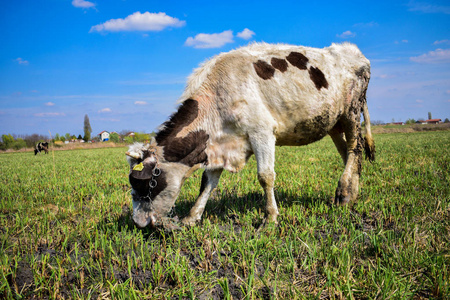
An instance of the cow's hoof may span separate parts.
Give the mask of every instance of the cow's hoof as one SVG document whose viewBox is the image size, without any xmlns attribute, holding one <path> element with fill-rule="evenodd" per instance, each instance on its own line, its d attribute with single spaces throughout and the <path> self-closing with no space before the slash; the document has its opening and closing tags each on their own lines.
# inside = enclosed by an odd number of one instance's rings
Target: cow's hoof
<svg viewBox="0 0 450 300">
<path fill-rule="evenodd" d="M 184 218 L 183 218 L 181 222 L 182 222 L 183 225 L 192 227 L 193 226 L 194 226 L 200 221 L 196 219 L 191 217 L 186 217 Z"/>
<path fill-rule="evenodd" d="M 272 223 L 270 224 L 278 225 L 277 216 L 279 215 L 269 215 L 265 218 L 265 222 Z"/>
<path fill-rule="evenodd" d="M 348 196 L 339 195 L 336 195 L 335 200 L 335 205 L 339 206 L 343 206 L 346 205 L 351 202 L 351 198 L 348 194 Z"/>
</svg>

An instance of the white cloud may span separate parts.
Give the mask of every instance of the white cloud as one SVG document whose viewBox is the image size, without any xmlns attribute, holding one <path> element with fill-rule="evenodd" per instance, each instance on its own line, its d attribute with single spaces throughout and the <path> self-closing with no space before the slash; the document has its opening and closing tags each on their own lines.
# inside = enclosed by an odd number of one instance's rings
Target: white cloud
<svg viewBox="0 0 450 300">
<path fill-rule="evenodd" d="M 203 33 L 197 34 L 194 38 L 190 37 L 185 41 L 185 46 L 190 46 L 196 48 L 218 48 L 228 43 L 233 43 L 233 33 L 230 29 L 221 33 L 207 34 Z"/>
<path fill-rule="evenodd" d="M 52 102 L 48 102 L 43 105 L 47 106 L 52 106 L 56 105 Z"/>
<path fill-rule="evenodd" d="M 74 7 L 83 8 L 95 8 L 95 4 L 89 1 L 83 0 L 73 0 L 72 3 L 72 4 Z"/>
<path fill-rule="evenodd" d="M 52 112 L 49 112 L 45 113 L 35 113 L 34 116 L 39 117 L 50 117 L 65 116 L 65 113 Z"/>
<path fill-rule="evenodd" d="M 255 36 L 255 32 L 252 32 L 254 31 L 247 29 L 249 28 L 245 28 L 242 32 L 237 33 L 237 37 L 247 40 L 251 39 L 254 34 Z"/>
<path fill-rule="evenodd" d="M 409 58 L 411 59 L 409 60 L 419 63 L 450 63 L 450 49 L 436 49 L 438 50 L 428 52 L 428 53 L 418 56 Z"/>
<path fill-rule="evenodd" d="M 350 31 L 346 31 L 341 34 L 337 34 L 336 36 L 343 39 L 350 38 L 352 38 L 356 36 L 356 33 L 354 33 Z"/>
<path fill-rule="evenodd" d="M 408 3 L 409 9 L 409 11 L 419 11 L 425 13 L 439 13 L 450 14 L 450 6 L 436 5 L 425 2 L 421 2 L 411 1 Z"/>
<path fill-rule="evenodd" d="M 111 112 L 111 109 L 109 108 L 104 108 L 98 111 L 100 113 L 106 113 Z"/>
<path fill-rule="evenodd" d="M 450 44 L 450 40 L 445 39 L 445 40 L 436 41 L 433 43 L 434 45 L 445 44 Z"/>
<path fill-rule="evenodd" d="M 19 57 L 20 58 L 18 58 L 14 60 L 18 62 L 18 64 L 23 65 L 28 65 L 29 63 L 29 61 L 25 60 L 23 60 L 23 59 Z"/>
<path fill-rule="evenodd" d="M 123 19 L 113 19 L 109 20 L 102 24 L 96 25 L 91 27 L 90 32 L 96 32 L 108 31 L 112 32 L 127 31 L 161 31 L 168 27 L 180 27 L 185 26 L 186 22 L 169 16 L 162 12 L 158 13 L 154 13 L 146 12 L 142 14 L 140 12 L 136 12 Z"/>
<path fill-rule="evenodd" d="M 145 101 L 135 101 L 134 104 L 137 105 L 145 105 L 148 103 Z"/>
</svg>

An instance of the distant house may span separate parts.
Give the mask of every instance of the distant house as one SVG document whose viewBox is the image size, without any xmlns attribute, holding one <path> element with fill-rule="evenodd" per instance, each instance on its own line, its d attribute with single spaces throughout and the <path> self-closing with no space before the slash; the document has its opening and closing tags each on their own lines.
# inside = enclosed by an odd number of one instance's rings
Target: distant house
<svg viewBox="0 0 450 300">
<path fill-rule="evenodd" d="M 102 132 L 98 134 L 100 140 L 103 141 L 108 141 L 110 136 L 110 133 L 107 131 L 102 131 Z"/>
<path fill-rule="evenodd" d="M 390 123 L 393 125 L 404 125 L 404 122 L 392 122 L 394 123 Z"/>
<path fill-rule="evenodd" d="M 425 123 L 426 124 L 439 124 L 441 121 L 441 119 L 428 119 L 430 120 L 426 120 Z"/>
<path fill-rule="evenodd" d="M 419 120 L 415 123 L 424 124 L 437 124 L 441 123 L 441 119 L 429 119 L 427 120 Z"/>
</svg>

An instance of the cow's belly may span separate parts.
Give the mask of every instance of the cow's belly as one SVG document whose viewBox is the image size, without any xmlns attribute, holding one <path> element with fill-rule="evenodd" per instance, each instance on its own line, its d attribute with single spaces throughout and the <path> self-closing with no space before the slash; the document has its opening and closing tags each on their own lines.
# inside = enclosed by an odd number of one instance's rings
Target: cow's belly
<svg viewBox="0 0 450 300">
<path fill-rule="evenodd" d="M 340 115 L 340 110 L 332 105 L 327 104 L 314 112 L 312 111 L 303 111 L 303 113 L 288 113 L 289 117 L 278 119 L 275 131 L 276 140 L 277 145 L 293 146 L 298 145 L 306 145 L 319 140 L 326 136 L 331 129 L 335 126 Z"/>
<path fill-rule="evenodd" d="M 303 122 L 299 122 L 296 126 L 282 132 L 276 132 L 276 144 L 280 146 L 295 146 L 306 145 L 312 143 L 321 139 L 326 136 L 331 129 L 335 123 L 324 126 L 321 126 L 321 120 L 308 120 Z"/>
</svg>

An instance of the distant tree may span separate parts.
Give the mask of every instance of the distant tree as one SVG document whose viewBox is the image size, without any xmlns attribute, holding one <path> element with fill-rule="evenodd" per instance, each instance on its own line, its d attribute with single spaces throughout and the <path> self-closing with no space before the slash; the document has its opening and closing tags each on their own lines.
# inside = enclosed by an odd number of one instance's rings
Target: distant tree
<svg viewBox="0 0 450 300">
<path fill-rule="evenodd" d="M 65 135 L 65 139 L 66 141 L 70 141 L 71 137 L 70 133 L 66 133 Z"/>
<path fill-rule="evenodd" d="M 120 137 L 118 133 L 114 132 L 110 134 L 110 140 L 113 142 L 118 143 L 120 141 Z"/>
<path fill-rule="evenodd" d="M 120 136 L 125 136 L 129 133 L 133 131 L 125 129 L 123 131 L 122 129 L 119 133 Z"/>
<path fill-rule="evenodd" d="M 431 112 L 428 112 L 428 120 L 432 119 L 432 115 Z"/>
<path fill-rule="evenodd" d="M 88 115 L 86 114 L 84 118 L 84 138 L 83 138 L 86 142 L 90 140 L 91 138 L 91 134 L 92 130 L 89 119 Z"/>
<path fill-rule="evenodd" d="M 450 121 L 448 118 L 445 118 L 444 123 L 449 123 Z"/>
<path fill-rule="evenodd" d="M 149 134 L 141 132 L 135 132 L 135 141 L 142 142 L 147 142 L 151 139 L 150 138 Z"/>
<path fill-rule="evenodd" d="M 80 135 L 76 138 L 79 140 L 83 139 L 82 138 L 81 134 L 78 134 Z"/>
<path fill-rule="evenodd" d="M 71 140 L 76 140 L 77 139 L 75 135 L 72 135 Z"/>
<path fill-rule="evenodd" d="M 2 148 L 0 149 L 5 150 L 11 148 L 14 142 L 14 138 L 11 134 L 5 135 L 6 134 L 2 135 Z"/>
<path fill-rule="evenodd" d="M 134 140 L 132 136 L 125 136 L 124 138 L 124 142 L 127 144 L 131 144 L 135 141 Z"/>
<path fill-rule="evenodd" d="M 19 138 L 15 140 L 12 145 L 12 148 L 16 150 L 19 150 L 23 148 L 26 148 L 26 142 L 21 138 Z"/>
<path fill-rule="evenodd" d="M 59 140 L 62 142 L 65 142 L 66 140 L 67 139 L 63 136 L 60 136 Z"/>
<path fill-rule="evenodd" d="M 57 141 L 61 140 L 60 139 L 60 135 L 57 133 L 56 132 L 54 140 Z"/>
<path fill-rule="evenodd" d="M 407 119 L 405 123 L 408 124 L 415 124 L 416 122 L 416 120 L 415 120 L 411 118 L 412 119 Z"/>
</svg>

